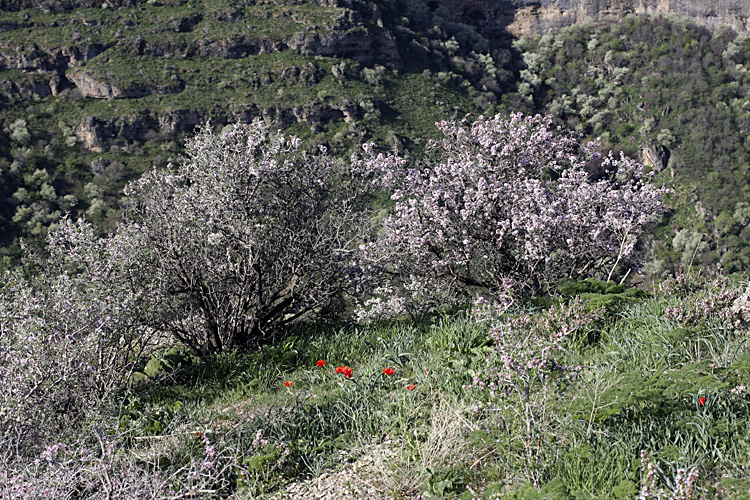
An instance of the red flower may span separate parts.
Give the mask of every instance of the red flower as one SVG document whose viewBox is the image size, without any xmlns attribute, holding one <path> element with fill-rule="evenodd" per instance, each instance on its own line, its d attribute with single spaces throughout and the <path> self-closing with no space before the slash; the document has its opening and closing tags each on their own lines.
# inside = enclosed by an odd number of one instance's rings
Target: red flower
<svg viewBox="0 0 750 500">
<path fill-rule="evenodd" d="M 317 366 L 320 367 L 324 367 L 325 365 L 325 361 L 321 359 L 317 361 Z"/>
<path fill-rule="evenodd" d="M 195 434 L 196 439 L 197 438 L 200 438 L 201 436 L 201 434 L 198 430 Z"/>
<path fill-rule="evenodd" d="M 290 387 L 292 384 L 292 382 L 288 380 L 283 384 L 287 387 Z"/>
<path fill-rule="evenodd" d="M 415 386 L 417 385 L 414 384 L 406 386 L 406 388 L 407 390 L 412 391 L 417 387 Z"/>
<path fill-rule="evenodd" d="M 395 372 L 395 370 L 389 367 L 390 368 L 383 369 L 382 371 L 385 375 L 390 376 L 394 374 Z"/>
<path fill-rule="evenodd" d="M 350 367 L 346 366 L 344 366 L 343 369 L 343 373 L 346 378 L 351 378 L 352 374 L 352 370 Z"/>
<path fill-rule="evenodd" d="M 343 371 L 342 367 L 339 366 L 335 368 L 335 372 L 338 373 L 343 373 Z"/>
<path fill-rule="evenodd" d="M 700 407 L 704 407 L 706 400 L 706 398 L 704 397 L 700 397 L 698 401 L 700 406 Z"/>
</svg>

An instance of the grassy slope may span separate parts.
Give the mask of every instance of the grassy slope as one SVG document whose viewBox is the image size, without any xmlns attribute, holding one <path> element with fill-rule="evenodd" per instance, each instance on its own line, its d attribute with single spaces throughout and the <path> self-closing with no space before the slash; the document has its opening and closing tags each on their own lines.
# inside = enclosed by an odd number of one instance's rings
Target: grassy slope
<svg viewBox="0 0 750 500">
<path fill-rule="evenodd" d="M 353 461 L 374 443 L 384 442 L 396 450 L 385 470 L 378 470 L 378 487 L 395 498 L 473 498 L 467 486 L 484 492 L 480 498 L 494 498 L 493 491 L 505 498 L 635 498 L 640 482 L 640 451 L 646 449 L 660 468 L 667 487 L 679 467 L 700 466 L 700 492 L 710 498 L 744 498 L 750 464 L 750 395 L 746 386 L 750 376 L 750 360 L 745 329 L 735 329 L 704 314 L 706 290 L 677 291 L 637 300 L 616 295 L 587 294 L 589 304 L 609 304 L 609 312 L 588 335 L 568 344 L 560 362 L 581 367 L 574 380 L 560 379 L 530 398 L 545 403 L 537 408 L 539 441 L 530 460 L 524 440 L 523 405 L 516 397 L 502 398 L 484 391 L 464 390 L 493 358 L 493 343 L 485 325 L 449 316 L 424 325 L 397 324 L 302 331 L 258 352 L 245 355 L 225 355 L 201 364 L 190 364 L 141 384 L 126 410 L 125 425 L 134 435 L 164 435 L 183 430 L 211 432 L 211 440 L 226 446 L 261 428 L 269 440 L 286 443 L 293 452 L 286 468 L 265 476 L 255 491 L 270 492 L 302 478 L 341 468 L 341 450 Z M 694 312 L 698 303 L 698 315 L 685 322 L 664 315 L 668 308 Z M 331 370 L 348 364 L 354 372 L 350 380 Z M 527 483 L 531 477 L 539 479 L 541 493 Z M 387 366 L 396 370 L 391 377 L 381 373 Z M 327 362 L 324 368 L 315 365 L 320 358 Z"/>
</svg>

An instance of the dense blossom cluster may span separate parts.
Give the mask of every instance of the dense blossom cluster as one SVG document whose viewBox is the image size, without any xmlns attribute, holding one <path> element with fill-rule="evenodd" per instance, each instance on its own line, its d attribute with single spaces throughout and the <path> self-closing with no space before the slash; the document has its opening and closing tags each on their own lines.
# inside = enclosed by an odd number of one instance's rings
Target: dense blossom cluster
<svg viewBox="0 0 750 500">
<path fill-rule="evenodd" d="M 480 118 L 473 123 L 437 123 L 445 138 L 430 145 L 431 156 L 412 164 L 395 155 L 376 154 L 366 145 L 364 156 L 354 161 L 380 172 L 379 186 L 393 192 L 394 213 L 383 220 L 383 237 L 363 248 L 372 262 L 390 276 L 398 276 L 398 287 L 406 297 L 421 298 L 436 290 L 453 295 L 475 288 L 499 291 L 505 278 L 515 279 L 517 286 L 528 291 L 537 291 L 560 279 L 594 275 L 610 278 L 619 270 L 640 264 L 635 245 L 647 225 L 657 221 L 666 209 L 661 199 L 666 190 L 652 186 L 642 166 L 624 156 L 603 155 L 597 142 L 583 145 L 571 134 L 553 126 L 550 117 L 515 115 L 509 117 Z M 599 176 L 595 180 L 588 171 L 596 168 Z M 371 304 L 382 308 L 383 302 Z"/>
</svg>

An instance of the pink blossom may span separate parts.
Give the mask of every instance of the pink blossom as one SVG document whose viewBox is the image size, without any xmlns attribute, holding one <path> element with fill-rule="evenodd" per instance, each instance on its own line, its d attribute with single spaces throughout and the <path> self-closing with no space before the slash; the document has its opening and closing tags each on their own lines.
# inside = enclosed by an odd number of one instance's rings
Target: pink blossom
<svg viewBox="0 0 750 500">
<path fill-rule="evenodd" d="M 562 277 L 598 276 L 606 277 L 640 264 L 642 256 L 635 253 L 638 236 L 667 210 L 660 197 L 668 190 L 652 186 L 643 166 L 624 156 L 601 155 L 599 143 L 580 144 L 574 134 L 555 129 L 551 117 L 514 115 L 510 117 L 479 118 L 473 123 L 438 122 L 444 139 L 430 143 L 427 158 L 410 163 L 396 155 L 374 154 L 368 147 L 363 157 L 353 157 L 354 164 L 379 172 L 376 186 L 393 191 L 394 211 L 382 221 L 382 237 L 364 250 L 365 256 L 389 281 L 368 306 L 374 309 L 385 303 L 395 304 L 398 296 L 400 311 L 443 305 L 478 288 L 490 294 L 501 294 L 509 277 L 515 281 L 516 292 L 534 292 Z M 591 179 L 585 167 L 592 162 L 605 174 L 598 180 Z"/>
</svg>

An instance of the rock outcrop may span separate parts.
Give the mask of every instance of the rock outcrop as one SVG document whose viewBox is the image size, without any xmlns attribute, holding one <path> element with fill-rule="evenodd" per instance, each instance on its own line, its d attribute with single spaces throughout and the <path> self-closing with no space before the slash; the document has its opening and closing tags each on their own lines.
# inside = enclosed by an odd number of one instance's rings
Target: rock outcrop
<svg viewBox="0 0 750 500">
<path fill-rule="evenodd" d="M 137 98 L 146 96 L 152 94 L 165 94 L 178 93 L 184 90 L 184 83 L 177 78 L 169 85 L 154 85 L 142 79 L 138 84 L 131 84 L 128 88 L 122 89 L 114 82 L 108 78 L 98 78 L 86 71 L 68 71 L 67 77 L 78 89 L 83 97 L 88 97 L 101 99 L 128 98 Z"/>
<path fill-rule="evenodd" d="M 434 7 L 444 7 L 452 18 L 473 26 L 489 38 L 538 34 L 588 20 L 601 20 L 633 14 L 650 14 L 681 17 L 714 30 L 724 24 L 739 32 L 750 32 L 750 3 L 746 0 L 436 0 L 429 3 Z"/>
<path fill-rule="evenodd" d="M 671 166 L 670 163 L 672 159 L 671 151 L 666 147 L 662 145 L 645 144 L 639 148 L 638 157 L 639 161 L 646 166 L 659 171 Z"/>
<path fill-rule="evenodd" d="M 141 143 L 157 137 L 174 138 L 179 134 L 192 131 L 195 126 L 210 120 L 213 125 L 224 125 L 228 123 L 248 123 L 258 117 L 285 126 L 295 123 L 313 126 L 339 120 L 352 124 L 362 117 L 363 111 L 356 105 L 344 102 L 338 106 L 326 105 L 320 106 L 304 105 L 289 109 L 282 107 L 259 108 L 253 105 L 225 110 L 225 112 L 209 116 L 192 110 L 169 110 L 159 114 L 148 111 L 120 116 L 108 120 L 91 116 L 84 117 L 73 129 L 78 140 L 86 150 L 100 153 L 108 151 L 118 140 L 121 144 L 130 143 Z"/>
<path fill-rule="evenodd" d="M 50 95 L 56 95 L 60 91 L 62 83 L 59 74 L 52 72 L 33 72 L 35 73 L 22 74 L 11 80 L 0 80 L 0 100 L 13 101 L 17 99 L 25 100 L 37 98 L 43 98 Z"/>
<path fill-rule="evenodd" d="M 101 81 L 84 72 L 73 72 L 68 75 L 69 80 L 79 89 L 83 97 L 102 98 L 142 97 L 147 92 L 137 93 L 126 93 L 121 90 L 114 84 L 108 81 Z"/>
</svg>

